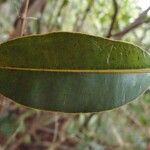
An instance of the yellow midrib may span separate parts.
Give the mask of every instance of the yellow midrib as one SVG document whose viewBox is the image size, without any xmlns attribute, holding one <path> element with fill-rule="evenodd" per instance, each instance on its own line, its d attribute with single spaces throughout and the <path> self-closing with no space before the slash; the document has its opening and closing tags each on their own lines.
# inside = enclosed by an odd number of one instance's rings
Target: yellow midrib
<svg viewBox="0 0 150 150">
<path fill-rule="evenodd" d="M 27 68 L 11 67 L 1 67 L 0 65 L 0 69 L 13 70 L 27 71 L 31 71 L 46 72 L 66 72 L 70 73 L 68 72 L 77 73 L 150 73 L 150 68 L 140 69 L 53 69 L 37 68 Z"/>
</svg>

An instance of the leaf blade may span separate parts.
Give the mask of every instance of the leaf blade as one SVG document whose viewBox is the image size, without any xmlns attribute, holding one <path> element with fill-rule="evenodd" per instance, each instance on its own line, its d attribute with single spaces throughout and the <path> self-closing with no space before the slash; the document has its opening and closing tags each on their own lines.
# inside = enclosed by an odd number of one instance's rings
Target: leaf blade
<svg viewBox="0 0 150 150">
<path fill-rule="evenodd" d="M 5 43 L 0 46 L 0 91 L 2 94 L 11 98 L 18 103 L 31 107 L 44 110 L 76 113 L 85 112 L 96 112 L 116 108 L 133 100 L 147 90 L 150 84 L 150 55 L 141 49 L 134 45 L 122 42 L 119 42 L 119 45 L 113 47 L 118 47 L 113 50 L 112 45 L 112 43 L 118 44 L 118 41 L 113 41 L 97 37 L 76 33 L 66 33 L 62 32 L 60 33 L 55 33 L 39 36 L 32 36 L 18 39 Z M 125 51 L 120 44 L 126 44 Z M 47 40 L 46 46 L 43 42 L 43 38 Z M 66 42 L 70 40 L 70 36 L 72 38 L 71 42 Z M 126 53 L 130 51 L 130 56 Z M 37 40 L 38 37 L 41 40 Z M 21 45 L 19 44 L 21 39 Z M 115 54 L 118 52 L 119 50 L 119 54 Z M 17 59 L 14 60 L 15 56 Z"/>
</svg>

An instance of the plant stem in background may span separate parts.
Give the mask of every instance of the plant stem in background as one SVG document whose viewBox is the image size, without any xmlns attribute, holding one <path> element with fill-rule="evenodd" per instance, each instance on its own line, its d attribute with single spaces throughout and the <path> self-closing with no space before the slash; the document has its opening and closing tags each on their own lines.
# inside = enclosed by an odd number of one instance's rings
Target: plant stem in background
<svg viewBox="0 0 150 150">
<path fill-rule="evenodd" d="M 116 0 L 113 0 L 114 9 L 114 13 L 111 20 L 111 24 L 107 35 L 106 37 L 110 38 L 112 34 L 112 32 L 116 19 L 118 12 L 118 5 Z"/>
<path fill-rule="evenodd" d="M 150 5 L 147 9 L 140 14 L 139 15 L 135 20 L 121 31 L 110 36 L 116 39 L 121 39 L 124 35 L 138 27 L 144 23 L 149 23 L 150 21 L 149 17 L 147 17 L 148 15 L 149 10 L 150 12 Z"/>
<path fill-rule="evenodd" d="M 26 22 L 27 15 L 29 3 L 29 0 L 26 0 L 25 3 L 24 10 L 22 14 L 20 14 L 21 21 L 21 25 L 20 36 L 23 36 L 25 30 Z"/>
</svg>

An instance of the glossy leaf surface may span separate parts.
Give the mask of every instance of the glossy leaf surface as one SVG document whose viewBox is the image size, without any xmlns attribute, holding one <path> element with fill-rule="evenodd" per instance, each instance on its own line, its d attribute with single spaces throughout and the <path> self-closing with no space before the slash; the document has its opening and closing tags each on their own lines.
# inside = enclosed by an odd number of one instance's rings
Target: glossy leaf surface
<svg viewBox="0 0 150 150">
<path fill-rule="evenodd" d="M 84 34 L 76 33 L 57 32 L 44 35 L 30 36 L 9 41 L 0 45 L 0 93 L 23 105 L 44 110 L 67 112 L 96 112 L 111 109 L 127 103 L 136 98 L 149 88 L 150 84 L 150 54 L 136 46 L 128 43 L 110 40 L 94 36 Z"/>
</svg>

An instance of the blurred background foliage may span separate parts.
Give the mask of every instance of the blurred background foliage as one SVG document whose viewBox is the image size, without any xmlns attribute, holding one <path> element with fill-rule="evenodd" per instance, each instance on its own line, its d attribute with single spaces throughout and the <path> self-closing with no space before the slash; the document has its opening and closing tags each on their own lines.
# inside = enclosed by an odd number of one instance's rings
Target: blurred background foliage
<svg viewBox="0 0 150 150">
<path fill-rule="evenodd" d="M 60 113 L 44 112 L 37 110 L 33 110 L 16 104 L 2 95 L 0 97 L 0 150 L 80 150 L 150 150 L 150 93 L 149 90 L 135 101 L 117 109 L 109 111 L 92 114 L 76 114 L 78 115 Z M 25 34 L 36 34 L 57 31 L 73 31 L 86 33 L 106 37 L 128 41 L 136 44 L 148 51 L 150 51 L 150 0 L 70 0 L 30 0 L 27 18 L 26 19 L 27 24 Z M 25 0 L 0 0 L 0 43 L 19 36 L 19 32 L 21 16 L 23 9 Z"/>
</svg>

